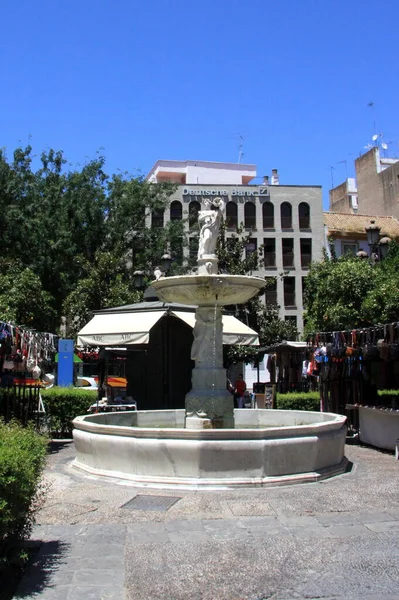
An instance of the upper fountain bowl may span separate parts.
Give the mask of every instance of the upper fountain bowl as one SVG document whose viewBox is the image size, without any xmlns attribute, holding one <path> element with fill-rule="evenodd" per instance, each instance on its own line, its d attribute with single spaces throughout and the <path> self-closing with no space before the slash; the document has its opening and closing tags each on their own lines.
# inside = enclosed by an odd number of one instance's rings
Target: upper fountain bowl
<svg viewBox="0 0 399 600">
<path fill-rule="evenodd" d="M 232 275 L 197 275 L 177 276 L 162 278 L 150 284 L 157 290 L 160 299 L 166 302 L 175 302 L 183 304 L 206 306 L 241 304 L 245 303 L 259 292 L 265 286 L 265 282 L 262 278 L 250 276 Z"/>
</svg>

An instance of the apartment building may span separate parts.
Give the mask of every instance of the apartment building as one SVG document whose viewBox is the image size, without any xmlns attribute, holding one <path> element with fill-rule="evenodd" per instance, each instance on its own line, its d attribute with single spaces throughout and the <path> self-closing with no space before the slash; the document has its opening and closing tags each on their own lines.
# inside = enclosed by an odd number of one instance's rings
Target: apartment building
<svg viewBox="0 0 399 600">
<path fill-rule="evenodd" d="M 399 217 L 399 159 L 380 155 L 386 151 L 375 146 L 355 160 L 355 167 L 356 179 L 351 178 L 330 190 L 330 211 L 340 213 Z"/>
<path fill-rule="evenodd" d="M 324 242 L 324 225 L 321 186 L 284 185 L 280 183 L 278 171 L 274 169 L 270 177 L 257 178 L 256 165 L 199 161 L 175 161 L 159 160 L 145 178 L 152 183 L 167 181 L 177 183 L 177 189 L 170 199 L 170 206 L 166 211 L 152 214 L 150 226 L 161 227 L 169 220 L 186 219 L 190 254 L 196 255 L 199 237 L 191 230 L 197 214 L 204 206 L 204 200 L 222 196 L 226 204 L 226 229 L 232 235 L 241 223 L 250 236 L 247 252 L 255 251 L 262 247 L 265 267 L 253 274 L 270 279 L 271 287 L 267 288 L 265 300 L 279 304 L 281 317 L 295 322 L 300 331 L 303 327 L 303 295 L 304 283 L 311 261 L 321 259 Z"/>
</svg>

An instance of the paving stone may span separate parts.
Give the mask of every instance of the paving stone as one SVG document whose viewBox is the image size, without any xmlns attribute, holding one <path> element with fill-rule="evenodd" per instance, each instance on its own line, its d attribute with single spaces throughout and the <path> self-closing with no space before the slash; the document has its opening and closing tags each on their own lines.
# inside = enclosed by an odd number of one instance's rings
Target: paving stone
<svg viewBox="0 0 399 600">
<path fill-rule="evenodd" d="M 283 536 L 291 536 L 292 534 L 290 530 L 286 527 L 277 523 L 276 525 L 272 525 L 264 527 L 249 527 L 248 531 L 252 537 L 266 539 L 270 537 Z"/>
<path fill-rule="evenodd" d="M 69 595 L 71 589 L 69 585 L 67 586 L 47 587 L 44 589 L 37 588 L 37 590 L 33 589 L 25 591 L 21 591 L 17 590 L 17 593 L 13 596 L 14 600 L 38 600 L 39 597 L 42 600 L 71 600 L 71 597 Z"/>
<path fill-rule="evenodd" d="M 368 523 L 385 522 L 395 520 L 395 517 L 392 516 L 392 512 L 384 511 L 379 511 L 365 512 L 361 511 L 354 514 L 354 515 L 359 522 L 364 523 Z M 399 513 L 398 516 L 399 519 Z"/>
<path fill-rule="evenodd" d="M 103 586 L 101 585 L 123 586 L 124 580 L 124 573 L 125 572 L 111 569 L 108 570 L 104 569 L 99 570 L 97 569 L 82 569 L 74 573 L 72 583 L 75 585 L 80 585 Z"/>
<path fill-rule="evenodd" d="M 399 533 L 399 521 L 385 521 L 387 522 L 365 523 L 366 527 L 372 531 L 376 532 Z"/>
<path fill-rule="evenodd" d="M 70 588 L 67 600 L 124 600 L 125 594 L 123 587 L 118 587 L 114 586 L 110 587 L 82 586 L 74 586 Z"/>
<path fill-rule="evenodd" d="M 286 526 L 301 527 L 316 526 L 320 526 L 320 524 L 315 517 L 311 516 L 303 516 L 297 515 L 299 516 L 279 516 L 280 523 Z"/>
<path fill-rule="evenodd" d="M 141 532 L 129 534 L 127 535 L 126 542 L 131 545 L 138 544 L 166 543 L 170 541 L 169 540 L 168 533 L 165 531 L 158 531 L 160 532 L 149 533 Z"/>
<path fill-rule="evenodd" d="M 170 521 L 166 522 L 165 527 L 166 527 L 166 531 L 171 532 L 181 532 L 185 531 L 189 532 L 200 531 L 204 532 L 205 531 L 203 522 L 200 520 L 179 520 L 177 521 Z"/>
<path fill-rule="evenodd" d="M 150 521 L 146 522 L 133 523 L 127 526 L 127 534 L 132 533 L 153 533 L 164 532 L 166 528 L 164 522 Z"/>
<path fill-rule="evenodd" d="M 187 542 L 191 543 L 200 542 L 206 542 L 210 540 L 210 535 L 204 531 L 172 531 L 168 533 L 169 539 L 172 543 L 183 543 Z"/>
<path fill-rule="evenodd" d="M 350 514 L 346 513 L 326 513 L 328 514 L 314 515 L 314 516 L 320 524 L 325 526 L 336 525 L 358 525 L 359 523 L 355 515 Z"/>
<path fill-rule="evenodd" d="M 119 545 L 111 544 L 97 544 L 93 545 L 89 544 L 75 544 L 71 546 L 69 552 L 70 556 L 90 556 L 94 557 L 111 556 L 123 556 L 124 544 L 117 544 Z"/>
<path fill-rule="evenodd" d="M 329 533 L 334 537 L 340 537 L 338 538 L 346 537 L 364 535 L 372 535 L 370 531 L 364 526 L 359 524 L 357 525 L 333 525 L 326 528 Z"/>
<path fill-rule="evenodd" d="M 289 526 L 288 528 L 290 532 L 294 537 L 307 538 L 327 538 L 331 537 L 330 528 L 323 527 L 319 525 L 317 526 Z"/>
<path fill-rule="evenodd" d="M 250 527 L 251 529 L 257 527 L 271 526 L 275 526 L 279 523 L 277 517 L 273 516 L 255 516 L 251 517 L 240 517 L 237 523 L 237 527 Z"/>
</svg>

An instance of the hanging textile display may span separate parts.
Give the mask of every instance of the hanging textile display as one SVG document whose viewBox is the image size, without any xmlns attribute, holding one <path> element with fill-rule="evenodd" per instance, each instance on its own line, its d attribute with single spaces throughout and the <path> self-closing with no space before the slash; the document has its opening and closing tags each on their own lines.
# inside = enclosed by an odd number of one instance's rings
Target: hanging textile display
<svg viewBox="0 0 399 600">
<path fill-rule="evenodd" d="M 21 378 L 31 378 L 38 381 L 43 374 L 52 370 L 58 342 L 58 337 L 54 334 L 34 331 L 2 321 L 0 321 L 0 369 L 2 373 L 11 373 L 15 376 Z"/>
</svg>

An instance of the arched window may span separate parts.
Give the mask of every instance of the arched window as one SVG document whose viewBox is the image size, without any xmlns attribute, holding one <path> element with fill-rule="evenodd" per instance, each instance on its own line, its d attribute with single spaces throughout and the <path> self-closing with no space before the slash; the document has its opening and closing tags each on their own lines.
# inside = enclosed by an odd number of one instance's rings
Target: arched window
<svg viewBox="0 0 399 600">
<path fill-rule="evenodd" d="M 152 228 L 162 228 L 164 225 L 164 210 L 162 209 L 157 209 L 152 212 L 151 219 L 151 224 Z"/>
<path fill-rule="evenodd" d="M 308 203 L 304 202 L 303 202 L 301 203 L 300 203 L 298 208 L 299 226 L 300 229 L 310 229 L 310 207 Z"/>
<path fill-rule="evenodd" d="M 182 203 L 179 201 L 173 201 L 170 206 L 170 220 L 181 220 L 182 218 Z"/>
<path fill-rule="evenodd" d="M 280 209 L 281 213 L 281 228 L 284 229 L 292 229 L 292 208 L 291 204 L 287 202 L 283 202 Z"/>
<path fill-rule="evenodd" d="M 263 228 L 266 229 L 273 229 L 274 227 L 274 205 L 270 202 L 265 202 L 262 207 L 263 223 Z"/>
<path fill-rule="evenodd" d="M 199 202 L 195 201 L 191 201 L 189 204 L 189 228 L 192 229 L 197 225 L 198 221 L 198 214 L 201 209 L 201 206 Z"/>
<path fill-rule="evenodd" d="M 244 224 L 246 229 L 252 229 L 252 230 L 256 228 L 256 208 L 254 203 L 250 202 L 246 202 L 244 206 Z"/>
<path fill-rule="evenodd" d="M 237 214 L 238 212 L 236 203 L 230 201 L 226 205 L 226 228 L 229 229 L 237 229 L 238 223 L 238 218 Z"/>
</svg>

